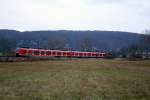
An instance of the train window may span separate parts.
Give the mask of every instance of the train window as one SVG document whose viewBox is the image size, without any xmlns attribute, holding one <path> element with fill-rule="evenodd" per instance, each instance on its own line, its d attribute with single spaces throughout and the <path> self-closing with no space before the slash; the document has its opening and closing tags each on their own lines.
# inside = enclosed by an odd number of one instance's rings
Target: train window
<svg viewBox="0 0 150 100">
<path fill-rule="evenodd" d="M 104 57 L 107 55 L 104 53 L 103 56 Z"/>
<path fill-rule="evenodd" d="M 67 56 L 71 56 L 71 52 L 67 52 Z"/>
<path fill-rule="evenodd" d="M 32 50 L 28 50 L 28 54 L 31 55 L 32 55 Z"/>
<path fill-rule="evenodd" d="M 39 55 L 41 53 L 38 51 L 34 51 L 34 55 Z"/>
<path fill-rule="evenodd" d="M 71 53 L 67 52 L 67 56 L 71 55 L 69 54 Z"/>
<path fill-rule="evenodd" d="M 95 55 L 97 58 L 98 54 L 98 53 L 96 53 Z"/>
<path fill-rule="evenodd" d="M 73 52 L 71 52 L 71 56 L 74 56 L 76 54 Z"/>
<path fill-rule="evenodd" d="M 99 55 L 95 54 L 96 57 Z"/>
<path fill-rule="evenodd" d="M 88 56 L 91 56 L 91 53 L 88 53 Z"/>
<path fill-rule="evenodd" d="M 43 51 L 41 51 L 41 55 L 45 55 L 45 52 Z"/>
<path fill-rule="evenodd" d="M 57 52 L 57 55 L 60 56 L 61 56 L 61 52 Z"/>
<path fill-rule="evenodd" d="M 63 55 L 66 55 L 66 52 L 63 52 Z"/>
<path fill-rule="evenodd" d="M 53 55 L 56 55 L 56 52 L 52 52 Z"/>
<path fill-rule="evenodd" d="M 97 54 L 93 53 L 92 55 L 93 57 L 97 56 Z"/>
<path fill-rule="evenodd" d="M 47 50 L 46 55 L 51 55 L 51 53 L 52 52 L 48 51 Z"/>
<path fill-rule="evenodd" d="M 78 53 L 75 53 L 75 56 L 78 56 Z"/>
<path fill-rule="evenodd" d="M 79 56 L 82 56 L 82 53 L 79 53 Z"/>
<path fill-rule="evenodd" d="M 103 57 L 105 57 L 107 55 L 103 53 L 102 56 Z"/>
</svg>

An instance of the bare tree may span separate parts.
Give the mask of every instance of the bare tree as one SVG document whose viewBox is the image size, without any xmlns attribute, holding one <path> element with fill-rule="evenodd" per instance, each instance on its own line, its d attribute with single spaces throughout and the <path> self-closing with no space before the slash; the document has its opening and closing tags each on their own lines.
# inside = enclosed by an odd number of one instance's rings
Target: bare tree
<svg viewBox="0 0 150 100">
<path fill-rule="evenodd" d="M 66 39 L 63 37 L 49 37 L 47 43 L 47 48 L 50 49 L 56 49 L 60 50 L 64 49 L 65 43 L 66 45 Z"/>
<path fill-rule="evenodd" d="M 150 30 L 146 30 L 145 33 L 144 41 L 144 45 L 145 49 L 146 59 L 150 58 L 148 56 L 150 55 L 148 54 L 150 51 Z"/>
<path fill-rule="evenodd" d="M 140 36 L 142 37 L 140 43 L 139 44 L 139 48 L 142 53 L 144 53 L 145 57 L 148 58 L 148 54 L 150 51 L 150 30 L 146 30 L 142 33 L 145 33 Z"/>
<path fill-rule="evenodd" d="M 90 38 L 84 38 L 84 39 L 80 41 L 80 47 L 82 51 L 92 51 L 92 43 Z"/>
<path fill-rule="evenodd" d="M 2 37 L 0 37 L 0 52 L 1 52 L 5 55 L 9 54 L 14 51 L 14 50 L 16 47 L 16 40 L 8 38 Z"/>
</svg>

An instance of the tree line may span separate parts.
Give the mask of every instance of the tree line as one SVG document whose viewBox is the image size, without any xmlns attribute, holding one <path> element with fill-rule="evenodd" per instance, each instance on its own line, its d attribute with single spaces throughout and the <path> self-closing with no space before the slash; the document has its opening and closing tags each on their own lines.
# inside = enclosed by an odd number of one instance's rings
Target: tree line
<svg viewBox="0 0 150 100">
<path fill-rule="evenodd" d="M 16 48 L 16 40 L 14 39 L 12 39 L 4 37 L 0 37 L 0 56 L 7 55 L 12 55 L 10 54 L 14 53 L 14 49 Z"/>
<path fill-rule="evenodd" d="M 147 30 L 143 33 L 145 34 L 142 34 L 140 38 L 138 43 L 130 45 L 130 46 L 125 48 L 121 48 L 119 52 L 115 52 L 114 54 L 116 54 L 113 56 L 119 56 L 120 55 L 125 58 L 127 57 L 132 58 L 143 58 L 144 57 L 146 59 L 150 59 L 150 30 Z"/>
<path fill-rule="evenodd" d="M 51 36 L 47 38 L 47 39 L 39 41 L 40 40 L 25 40 L 19 41 L 15 39 L 3 37 L 0 37 L 0 55 L 8 55 L 12 53 L 15 49 L 15 48 L 20 47 L 29 47 L 36 48 L 49 49 L 66 50 L 77 50 L 70 45 L 72 45 L 66 36 Z M 111 47 L 107 52 L 113 57 L 119 57 L 117 56 L 125 57 L 129 56 L 133 57 L 137 57 L 139 56 L 138 54 L 146 53 L 144 54 L 148 55 L 150 51 L 150 30 L 146 30 L 143 35 L 142 33 L 141 35 L 138 43 L 130 45 L 130 46 L 122 48 L 119 48 L 115 50 L 111 50 Z M 79 47 L 79 51 L 102 51 L 95 46 L 93 41 L 90 36 L 86 36 L 77 41 L 79 43 L 77 43 Z"/>
</svg>

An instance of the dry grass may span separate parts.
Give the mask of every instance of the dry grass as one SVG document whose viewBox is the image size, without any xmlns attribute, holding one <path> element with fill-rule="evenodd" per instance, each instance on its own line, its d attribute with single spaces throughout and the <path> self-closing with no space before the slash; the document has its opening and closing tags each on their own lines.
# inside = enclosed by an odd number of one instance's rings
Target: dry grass
<svg viewBox="0 0 150 100">
<path fill-rule="evenodd" d="M 149 100 L 150 98 L 150 61 L 129 61 L 107 60 L 73 60 L 71 61 L 52 61 L 30 62 L 8 63 L 0 63 L 0 100 L 106 100 L 111 100 L 109 99 L 118 100 Z"/>
</svg>

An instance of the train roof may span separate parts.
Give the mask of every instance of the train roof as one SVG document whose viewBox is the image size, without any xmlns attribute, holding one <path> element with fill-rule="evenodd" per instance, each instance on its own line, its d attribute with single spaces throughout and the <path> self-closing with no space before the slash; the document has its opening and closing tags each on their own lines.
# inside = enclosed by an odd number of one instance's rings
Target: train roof
<svg viewBox="0 0 150 100">
<path fill-rule="evenodd" d="M 44 49 L 40 49 L 28 48 L 19 48 L 22 49 L 27 49 L 34 50 L 47 51 L 53 51 L 66 52 L 71 52 L 84 53 L 106 53 L 104 52 L 88 52 L 76 51 L 70 51 L 60 50 L 56 50 Z"/>
</svg>

